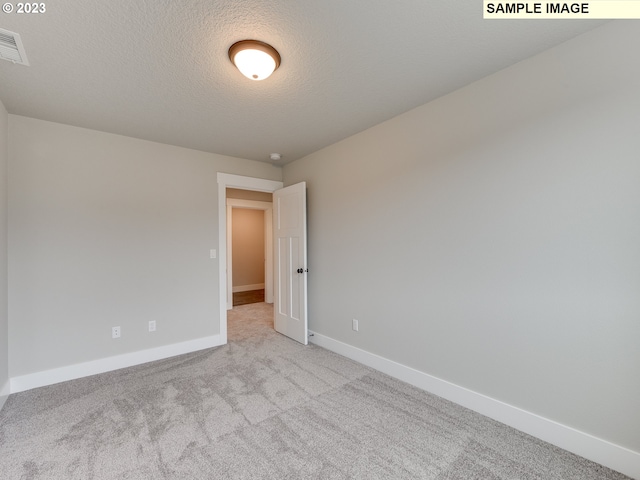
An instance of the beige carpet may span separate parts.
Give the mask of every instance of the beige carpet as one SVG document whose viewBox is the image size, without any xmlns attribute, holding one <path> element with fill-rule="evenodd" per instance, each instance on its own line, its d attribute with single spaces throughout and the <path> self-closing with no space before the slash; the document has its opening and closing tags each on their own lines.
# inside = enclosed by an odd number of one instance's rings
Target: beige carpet
<svg viewBox="0 0 640 480">
<path fill-rule="evenodd" d="M 0 415 L 0 476 L 4 479 L 330 479 L 460 479 L 619 480 L 628 478 L 477 414 L 315 346 L 304 347 L 272 330 L 272 306 L 263 303 L 240 306 L 229 312 L 229 345 L 131 368 L 12 395 Z"/>
</svg>

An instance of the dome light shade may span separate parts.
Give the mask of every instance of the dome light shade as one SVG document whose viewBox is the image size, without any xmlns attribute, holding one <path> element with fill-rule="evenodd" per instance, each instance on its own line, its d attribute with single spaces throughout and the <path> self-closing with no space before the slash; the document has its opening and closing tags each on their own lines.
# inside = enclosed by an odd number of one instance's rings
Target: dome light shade
<svg viewBox="0 0 640 480">
<path fill-rule="evenodd" d="M 252 80 L 263 80 L 270 76 L 280 65 L 281 58 L 278 52 L 271 46 L 263 42 L 255 40 L 243 40 L 233 44 L 229 49 L 229 57 L 231 61 L 243 75 Z"/>
</svg>

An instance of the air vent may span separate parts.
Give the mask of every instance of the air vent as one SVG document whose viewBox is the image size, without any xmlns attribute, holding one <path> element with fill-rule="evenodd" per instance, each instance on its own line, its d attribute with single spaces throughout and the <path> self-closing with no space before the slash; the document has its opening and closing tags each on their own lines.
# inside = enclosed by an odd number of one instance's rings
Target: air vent
<svg viewBox="0 0 640 480">
<path fill-rule="evenodd" d="M 19 34 L 9 31 L 0 28 L 0 58 L 18 64 L 29 66 L 25 51 Z"/>
</svg>

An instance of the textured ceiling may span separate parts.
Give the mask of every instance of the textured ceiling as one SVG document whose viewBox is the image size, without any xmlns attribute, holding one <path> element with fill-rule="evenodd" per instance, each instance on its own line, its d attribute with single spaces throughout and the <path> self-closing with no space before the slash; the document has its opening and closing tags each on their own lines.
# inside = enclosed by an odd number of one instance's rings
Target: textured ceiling
<svg viewBox="0 0 640 480">
<path fill-rule="evenodd" d="M 270 152 L 281 152 L 285 164 L 488 75 L 603 23 L 594 21 L 482 20 L 482 0 L 322 0 L 99 0 L 62 0 L 47 2 L 45 14 L 0 14 L 0 27 L 20 33 L 31 66 L 27 67 L 0 60 L 0 98 L 11 113 L 238 157 L 268 161 Z M 235 41 L 252 37 L 272 44 L 282 55 L 282 65 L 269 79 L 257 83 L 244 78 L 228 60 L 227 50 Z"/>
</svg>

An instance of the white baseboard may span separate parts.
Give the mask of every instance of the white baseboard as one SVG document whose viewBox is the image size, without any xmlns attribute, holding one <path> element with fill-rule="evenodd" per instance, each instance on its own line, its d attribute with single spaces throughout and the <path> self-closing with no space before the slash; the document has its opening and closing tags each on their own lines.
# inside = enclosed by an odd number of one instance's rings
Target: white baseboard
<svg viewBox="0 0 640 480">
<path fill-rule="evenodd" d="M 233 293 L 251 291 L 256 290 L 260 290 L 265 288 L 265 283 L 260 283 L 262 284 L 245 285 L 241 286 L 234 286 L 232 289 Z"/>
<path fill-rule="evenodd" d="M 492 398 L 422 372 L 323 335 L 314 332 L 310 339 L 312 343 L 344 356 L 424 390 L 439 396 L 571 452 L 636 479 L 640 479 L 640 453 L 615 444 Z"/>
<path fill-rule="evenodd" d="M 101 359 L 15 377 L 10 378 L 10 392 L 14 393 L 97 374 L 176 356 L 222 345 L 225 343 L 220 335 L 207 337 L 178 343 Z"/>
</svg>

